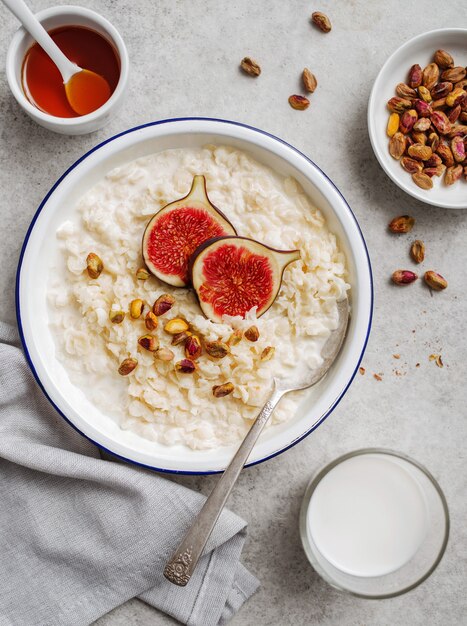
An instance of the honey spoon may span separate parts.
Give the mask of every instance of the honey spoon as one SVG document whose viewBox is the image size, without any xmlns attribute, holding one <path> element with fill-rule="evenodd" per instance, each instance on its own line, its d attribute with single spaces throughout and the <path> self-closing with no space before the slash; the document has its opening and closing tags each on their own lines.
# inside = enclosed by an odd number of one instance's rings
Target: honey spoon
<svg viewBox="0 0 467 626">
<path fill-rule="evenodd" d="M 85 115 L 94 111 L 104 104 L 109 98 L 111 94 L 110 86 L 104 77 L 90 70 L 83 69 L 68 59 L 28 7 L 23 0 L 1 0 L 6 7 L 17 17 L 24 27 L 51 59 L 61 73 L 67 98 L 72 109 L 79 115 Z"/>
<path fill-rule="evenodd" d="M 225 504 L 261 432 L 282 396 L 290 391 L 309 388 L 319 382 L 326 374 L 334 362 L 340 351 L 347 330 L 349 315 L 349 306 L 347 298 L 337 303 L 338 313 L 338 326 L 330 335 L 323 347 L 321 354 L 323 361 L 319 368 L 314 370 L 306 368 L 288 378 L 273 377 L 274 385 L 270 397 L 261 410 L 233 458 L 214 488 L 182 541 L 166 565 L 164 575 L 169 581 L 179 586 L 184 586 L 188 583 L 210 535 Z"/>
</svg>

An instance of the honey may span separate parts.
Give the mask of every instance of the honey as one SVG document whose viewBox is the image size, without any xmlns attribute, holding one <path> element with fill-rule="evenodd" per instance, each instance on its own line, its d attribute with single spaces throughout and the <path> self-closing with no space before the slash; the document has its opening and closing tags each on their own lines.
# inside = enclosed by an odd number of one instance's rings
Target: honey
<svg viewBox="0 0 467 626">
<path fill-rule="evenodd" d="M 113 45 L 103 36 L 94 30 L 80 26 L 69 25 L 50 30 L 49 34 L 58 46 L 69 59 L 83 69 L 91 70 L 104 78 L 110 87 L 110 95 L 115 91 L 120 75 L 120 63 L 118 54 Z M 54 116 L 64 118 L 80 117 L 69 104 L 61 74 L 53 62 L 38 44 L 34 43 L 27 51 L 22 66 L 22 84 L 25 95 L 32 104 L 40 110 Z M 81 94 L 81 100 L 89 100 L 89 110 L 95 110 L 93 103 L 99 101 L 95 93 L 87 93 Z"/>
</svg>

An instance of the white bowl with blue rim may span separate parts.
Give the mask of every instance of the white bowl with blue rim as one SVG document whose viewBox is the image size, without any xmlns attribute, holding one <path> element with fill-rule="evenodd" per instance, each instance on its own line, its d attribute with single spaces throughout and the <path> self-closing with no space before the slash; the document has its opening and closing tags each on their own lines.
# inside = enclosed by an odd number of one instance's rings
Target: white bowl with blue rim
<svg viewBox="0 0 467 626">
<path fill-rule="evenodd" d="M 209 144 L 229 145 L 248 152 L 255 158 L 285 176 L 293 176 L 302 186 L 313 203 L 321 209 L 346 256 L 351 290 L 352 317 L 344 346 L 332 369 L 321 383 L 309 391 L 294 416 L 286 422 L 264 430 L 250 457 L 249 465 L 259 463 L 285 451 L 316 429 L 342 399 L 357 372 L 370 332 L 373 303 L 373 288 L 370 262 L 364 239 L 356 219 L 345 199 L 329 178 L 303 154 L 282 140 L 260 130 L 241 124 L 223 120 L 196 118 L 184 118 L 150 123 L 124 132 L 103 142 L 75 162 L 53 186 L 38 208 L 25 239 L 18 267 L 16 292 L 18 325 L 29 364 L 45 394 L 58 411 L 73 427 L 98 446 L 127 461 L 161 471 L 200 474 L 223 471 L 236 449 L 231 446 L 208 450 L 193 450 L 181 445 L 171 447 L 147 440 L 130 431 L 121 429 L 115 421 L 93 405 L 83 392 L 72 384 L 64 367 L 55 356 L 55 340 L 49 322 L 46 287 L 51 266 L 58 253 L 58 244 L 52 234 L 66 219 L 74 219 L 78 199 L 111 170 L 134 159 L 171 148 L 194 148 Z"/>
</svg>

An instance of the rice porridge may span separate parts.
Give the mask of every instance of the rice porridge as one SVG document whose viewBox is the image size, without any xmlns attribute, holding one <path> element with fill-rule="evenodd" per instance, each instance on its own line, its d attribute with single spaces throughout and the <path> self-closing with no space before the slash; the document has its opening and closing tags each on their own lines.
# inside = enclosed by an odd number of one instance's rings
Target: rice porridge
<svg viewBox="0 0 467 626">
<path fill-rule="evenodd" d="M 202 149 L 169 150 L 144 157 L 112 171 L 82 197 L 76 208 L 76 219 L 63 223 L 57 231 L 61 257 L 48 282 L 50 321 L 56 340 L 56 352 L 71 380 L 103 412 L 143 438 L 168 445 L 183 444 L 197 450 L 233 444 L 243 438 L 271 390 L 273 375 L 290 375 L 297 363 L 319 366 L 321 349 L 331 331 L 337 327 L 337 303 L 347 292 L 345 259 L 319 210 L 313 206 L 293 178 L 283 178 L 240 151 L 225 146 L 207 146 Z M 204 174 L 210 199 L 226 216 L 241 236 L 250 237 L 279 250 L 300 249 L 301 259 L 286 267 L 278 297 L 266 313 L 257 320 L 254 308 L 243 318 L 225 316 L 222 323 L 213 322 L 203 316 L 193 289 L 169 286 L 155 277 L 138 281 L 135 271 L 142 266 L 141 240 L 148 220 L 163 206 L 186 195 L 196 174 Z M 183 346 L 171 346 L 171 337 L 164 330 L 164 321 L 177 317 L 184 318 L 201 341 L 228 341 L 235 330 L 258 326 L 259 338 L 255 343 L 242 338 L 223 359 L 215 359 L 203 352 L 195 372 L 187 375 L 176 371 L 173 364 L 184 357 Z M 173 308 L 161 318 L 156 332 L 161 346 L 168 346 L 175 354 L 174 360 L 166 363 L 138 346 L 138 338 L 145 334 L 144 318 L 134 320 L 127 314 L 121 323 L 113 325 L 108 316 L 113 311 L 128 311 L 130 302 L 139 297 L 148 311 L 161 294 L 170 294 L 176 299 Z M 293 416 L 302 393 L 294 393 L 281 400 L 269 424 L 281 423 Z M 85 258 L 92 251 L 103 260 L 104 270 L 95 281 L 87 275 Z M 138 359 L 138 367 L 128 376 L 118 375 L 119 363 L 130 357 Z M 213 398 L 213 386 L 231 382 L 235 390 L 227 397 Z M 261 361 L 261 355 L 266 347 L 275 347 L 273 359 Z"/>
</svg>

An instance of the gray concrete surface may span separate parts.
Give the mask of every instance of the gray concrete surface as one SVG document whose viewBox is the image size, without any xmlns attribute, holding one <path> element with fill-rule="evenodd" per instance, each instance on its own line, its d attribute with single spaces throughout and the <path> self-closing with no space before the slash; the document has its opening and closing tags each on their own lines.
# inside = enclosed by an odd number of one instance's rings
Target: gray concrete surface
<svg viewBox="0 0 467 626">
<path fill-rule="evenodd" d="M 190 0 L 80 0 L 109 18 L 120 30 L 128 46 L 132 65 L 128 99 L 123 109 L 106 129 L 89 136 L 68 139 L 40 129 L 21 112 L 7 89 L 3 60 L 16 24 L 4 8 L 0 7 L 0 190 L 0 294 L 0 319 L 14 321 L 14 277 L 20 247 L 33 213 L 50 186 L 73 161 L 94 144 L 131 126 L 160 118 L 188 115 L 217 116 L 253 124 L 288 140 L 316 161 L 340 188 L 357 215 L 369 246 L 375 276 L 376 304 L 373 331 L 364 361 L 366 375 L 359 375 L 336 411 L 312 436 L 282 456 L 244 472 L 228 505 L 249 522 L 249 536 L 244 551 L 243 562 L 261 579 L 261 589 L 232 621 L 233 626 L 317 624 L 328 626 L 459 625 L 467 622 L 467 520 L 466 477 L 467 401 L 465 367 L 467 359 L 466 320 L 467 212 L 436 209 L 414 200 L 395 187 L 380 168 L 372 152 L 366 130 L 366 104 L 374 77 L 389 54 L 412 35 L 440 27 L 467 26 L 467 10 L 464 2 L 349 1 L 312 3 L 299 0 L 285 2 Z M 389 601 L 368 601 L 350 597 L 333 590 L 314 573 L 301 550 L 297 525 L 298 511 L 305 487 L 313 471 L 343 452 L 370 445 L 394 448 L 413 456 L 429 468 L 445 490 L 451 512 L 452 532 L 446 555 L 434 575 L 413 592 Z M 418 219 L 413 233 L 427 244 L 426 268 L 438 269 L 450 282 L 447 292 L 432 295 L 420 282 L 404 290 L 393 287 L 387 279 L 394 269 L 411 265 L 407 255 L 409 238 L 389 236 L 385 225 L 392 216 L 408 212 Z M 98 626 L 150 626 L 174 624 L 172 620 L 134 599 L 97 621 Z M 299 89 L 299 74 L 306 64 L 317 74 L 319 86 L 306 113 L 291 110 L 286 99 Z M 249 53 L 261 63 L 264 73 L 255 81 L 238 72 L 238 62 Z M 330 14 L 334 31 L 324 36 L 309 24 L 309 15 L 317 8 Z M 191 477 L 178 479 L 188 486 L 209 493 L 216 479 Z M 442 353 L 445 365 L 442 370 L 427 358 L 432 353 Z M 54 4 L 49 0 L 29 2 L 36 10 Z M 382 382 L 372 377 L 381 371 Z"/>
</svg>

